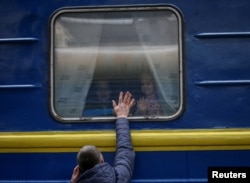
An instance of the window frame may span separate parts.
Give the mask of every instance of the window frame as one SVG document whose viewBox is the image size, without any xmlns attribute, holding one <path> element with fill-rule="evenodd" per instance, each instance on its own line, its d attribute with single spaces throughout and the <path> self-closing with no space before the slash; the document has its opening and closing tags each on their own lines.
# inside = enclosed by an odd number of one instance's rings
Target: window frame
<svg viewBox="0 0 250 183">
<path fill-rule="evenodd" d="M 57 10 L 51 17 L 50 22 L 50 89 L 49 93 L 50 93 L 49 105 L 51 115 L 58 121 L 66 123 L 76 122 L 74 123 L 85 122 L 100 122 L 111 121 L 116 119 L 116 117 L 104 117 L 106 116 L 98 117 L 86 117 L 82 116 L 78 117 L 65 117 L 61 116 L 56 112 L 55 105 L 55 56 L 54 52 L 55 42 L 54 36 L 56 19 L 62 14 L 67 13 L 86 13 L 93 12 L 91 13 L 110 12 L 116 12 L 118 13 L 124 11 L 148 11 L 167 10 L 172 12 L 176 15 L 177 19 L 178 29 L 178 39 L 179 75 L 179 107 L 177 111 L 173 115 L 167 116 L 129 116 L 128 119 L 132 121 L 170 121 L 175 119 L 181 115 L 183 111 L 184 100 L 183 73 L 183 21 L 184 23 L 182 14 L 179 9 L 171 5 L 157 6 L 154 5 L 150 6 L 136 6 L 128 7 L 130 6 L 110 7 L 70 7 Z"/>
</svg>

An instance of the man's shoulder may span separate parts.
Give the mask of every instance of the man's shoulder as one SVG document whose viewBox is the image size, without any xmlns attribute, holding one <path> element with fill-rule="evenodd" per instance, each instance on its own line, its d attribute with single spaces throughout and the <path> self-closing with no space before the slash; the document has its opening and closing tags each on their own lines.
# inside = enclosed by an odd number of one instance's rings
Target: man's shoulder
<svg viewBox="0 0 250 183">
<path fill-rule="evenodd" d="M 115 172 L 113 167 L 109 164 L 105 162 L 104 163 L 100 163 L 95 166 L 91 169 L 85 172 L 80 176 L 79 181 L 80 183 L 85 182 L 91 182 L 106 183 L 106 182 L 110 183 L 114 182 L 115 178 Z"/>
<path fill-rule="evenodd" d="M 114 171 L 114 167 L 112 167 L 109 163 L 105 162 L 104 163 L 100 163 L 95 166 L 93 170 L 94 171 L 98 172 L 98 174 L 103 174 L 101 173 L 106 174 L 112 174 Z"/>
</svg>

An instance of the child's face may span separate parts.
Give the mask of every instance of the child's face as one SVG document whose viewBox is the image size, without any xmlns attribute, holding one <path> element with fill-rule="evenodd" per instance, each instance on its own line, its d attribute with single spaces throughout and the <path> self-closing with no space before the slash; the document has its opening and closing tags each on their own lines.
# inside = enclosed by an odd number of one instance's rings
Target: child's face
<svg viewBox="0 0 250 183">
<path fill-rule="evenodd" d="M 152 79 L 150 78 L 144 78 L 142 79 L 142 83 L 141 87 L 143 92 L 146 96 L 149 95 L 153 94 L 154 92 L 154 84 Z"/>
<path fill-rule="evenodd" d="M 110 100 L 111 91 L 110 90 L 109 86 L 107 82 L 100 82 L 96 88 L 96 94 L 99 100 L 104 101 Z"/>
</svg>

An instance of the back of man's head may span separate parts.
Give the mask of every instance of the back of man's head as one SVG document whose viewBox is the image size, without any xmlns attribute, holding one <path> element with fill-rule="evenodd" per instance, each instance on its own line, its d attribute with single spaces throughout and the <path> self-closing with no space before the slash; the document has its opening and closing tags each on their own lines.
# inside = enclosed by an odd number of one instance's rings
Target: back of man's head
<svg viewBox="0 0 250 183">
<path fill-rule="evenodd" d="M 103 159 L 101 154 L 97 147 L 93 145 L 86 145 L 81 148 L 77 155 L 77 161 L 80 168 L 80 171 L 83 172 L 94 167 L 97 164 L 103 162 Z"/>
</svg>

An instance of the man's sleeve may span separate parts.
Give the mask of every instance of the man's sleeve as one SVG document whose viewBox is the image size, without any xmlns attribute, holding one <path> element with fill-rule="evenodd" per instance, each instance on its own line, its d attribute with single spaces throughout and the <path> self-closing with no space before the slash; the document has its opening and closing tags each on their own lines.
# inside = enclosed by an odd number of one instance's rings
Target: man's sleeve
<svg viewBox="0 0 250 183">
<path fill-rule="evenodd" d="M 114 165 L 116 174 L 117 182 L 118 183 L 125 183 L 130 182 L 131 179 L 133 174 L 134 165 L 135 153 L 133 150 L 131 139 L 129 124 L 128 120 L 125 118 L 118 118 L 116 122 L 116 152 Z"/>
</svg>

